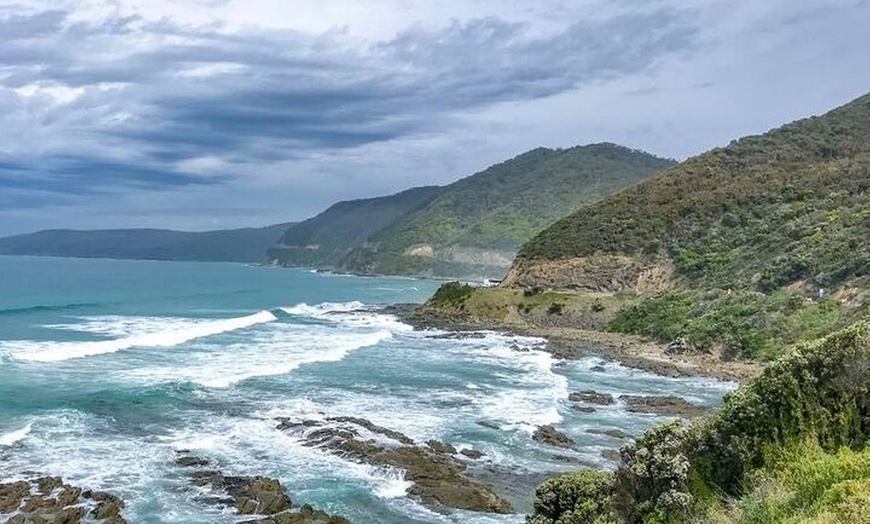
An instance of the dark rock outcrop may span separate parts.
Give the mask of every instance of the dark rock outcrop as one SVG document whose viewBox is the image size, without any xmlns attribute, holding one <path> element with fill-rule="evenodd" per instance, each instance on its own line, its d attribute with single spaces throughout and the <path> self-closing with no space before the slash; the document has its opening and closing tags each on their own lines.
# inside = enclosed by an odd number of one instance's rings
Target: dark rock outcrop
<svg viewBox="0 0 870 524">
<path fill-rule="evenodd" d="M 330 515 L 311 506 L 306 504 L 297 510 L 293 510 L 287 511 L 256 520 L 245 521 L 240 524 L 353 524 L 348 520 L 340 516 Z"/>
<path fill-rule="evenodd" d="M 615 400 L 613 395 L 598 392 L 591 390 L 587 390 L 583 391 L 570 393 L 568 399 L 572 402 L 580 402 L 598 405 L 609 405 L 614 404 Z"/>
<path fill-rule="evenodd" d="M 0 484 L 0 518 L 6 518 L 5 523 L 10 524 L 79 524 L 84 522 L 106 524 L 126 524 L 126 520 L 120 515 L 124 504 L 118 497 L 102 491 L 85 490 L 66 484 L 58 477 L 44 477 L 32 480 Z"/>
<path fill-rule="evenodd" d="M 291 502 L 279 481 L 267 477 L 257 476 L 253 477 L 233 476 L 226 476 L 218 471 L 200 471 L 191 474 L 192 482 L 198 486 L 208 486 L 217 491 L 226 492 L 229 498 L 225 502 L 234 507 L 240 514 L 255 515 L 271 515 L 291 509 Z"/>
<path fill-rule="evenodd" d="M 227 495 L 202 499 L 209 502 L 233 507 L 241 515 L 263 515 L 263 517 L 255 520 L 246 521 L 242 524 L 353 524 L 345 518 L 328 514 L 306 504 L 298 508 L 293 507 L 291 500 L 278 480 L 262 476 L 228 476 L 217 470 L 198 470 L 190 474 L 191 482 L 198 486 L 208 486 L 217 492 Z M 210 463 L 205 458 L 189 455 L 184 455 L 175 460 L 177 464 L 188 467 L 200 467 Z"/>
<path fill-rule="evenodd" d="M 478 459 L 483 457 L 484 453 L 478 450 L 473 449 L 469 448 L 465 448 L 459 451 L 460 454 L 472 459 Z"/>
<path fill-rule="evenodd" d="M 604 429 L 593 428 L 585 431 L 591 434 L 605 435 L 619 440 L 630 438 L 630 436 L 624 432 L 618 429 Z"/>
<path fill-rule="evenodd" d="M 496 513 L 510 513 L 512 509 L 509 503 L 494 492 L 490 486 L 471 479 L 466 473 L 466 465 L 453 456 L 456 452 L 454 446 L 431 440 L 426 446 L 417 446 L 412 439 L 400 433 L 376 425 L 367 420 L 350 417 L 329 418 L 326 425 L 313 428 L 297 421 L 282 418 L 277 429 L 293 433 L 301 438 L 305 445 L 315 446 L 355 461 L 381 467 L 393 467 L 404 471 L 406 480 L 412 483 L 407 493 L 427 505 Z M 376 434 L 373 439 L 367 432 Z"/>
<path fill-rule="evenodd" d="M 539 426 L 532 436 L 534 440 L 546 444 L 558 447 L 567 448 L 573 448 L 575 443 L 572 439 L 563 433 L 557 430 L 551 425 L 545 425 L 543 426 Z"/>
<path fill-rule="evenodd" d="M 427 441 L 427 446 L 437 453 L 444 454 L 454 455 L 457 453 L 457 449 L 453 445 L 434 440 Z"/>
<path fill-rule="evenodd" d="M 619 398 L 625 402 L 627 412 L 648 413 L 664 416 L 677 416 L 687 418 L 691 418 L 703 415 L 709 412 L 709 408 L 692 404 L 682 398 L 674 396 L 645 396 L 623 395 Z"/>
</svg>

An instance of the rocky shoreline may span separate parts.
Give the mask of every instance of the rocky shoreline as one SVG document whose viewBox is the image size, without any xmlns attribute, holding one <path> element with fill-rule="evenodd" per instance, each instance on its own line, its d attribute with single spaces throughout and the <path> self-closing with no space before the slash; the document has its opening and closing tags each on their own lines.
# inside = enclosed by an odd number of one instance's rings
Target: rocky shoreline
<svg viewBox="0 0 870 524">
<path fill-rule="evenodd" d="M 590 329 L 535 324 L 524 319 L 515 317 L 503 322 L 488 321 L 475 318 L 467 314 L 452 314 L 417 304 L 398 304 L 385 307 L 384 311 L 397 316 L 404 322 L 418 329 L 435 329 L 456 332 L 488 330 L 526 336 L 542 337 L 548 341 L 544 349 L 560 359 L 577 359 L 585 356 L 594 355 L 632 367 L 669 377 L 700 376 L 741 382 L 759 374 L 762 368 L 758 363 L 744 360 L 730 360 L 716 354 L 680 351 L 678 344 L 663 345 L 641 337 Z"/>
<path fill-rule="evenodd" d="M 195 500 L 206 506 L 214 506 L 223 510 L 229 509 L 241 516 L 251 516 L 250 520 L 240 521 L 240 524 L 354 524 L 345 518 L 320 511 L 307 504 L 299 506 L 293 504 L 284 487 L 277 479 L 263 476 L 232 476 L 211 467 L 207 458 L 191 454 L 189 450 L 179 450 L 175 464 L 184 470 L 191 491 L 196 490 Z M 4 524 L 128 524 L 122 514 L 125 504 L 121 498 L 105 491 L 91 490 L 68 484 L 58 477 L 40 477 L 27 480 L 0 483 L 0 521 Z"/>
</svg>

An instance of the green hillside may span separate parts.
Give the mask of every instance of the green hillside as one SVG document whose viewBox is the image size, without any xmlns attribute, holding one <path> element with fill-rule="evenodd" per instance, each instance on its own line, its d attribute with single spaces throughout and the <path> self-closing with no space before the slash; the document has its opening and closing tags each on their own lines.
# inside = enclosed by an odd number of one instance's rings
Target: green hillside
<svg viewBox="0 0 870 524">
<path fill-rule="evenodd" d="M 335 268 L 344 257 L 355 247 L 364 245 L 370 236 L 424 205 L 434 197 L 440 188 L 433 186 L 412 189 L 389 196 L 339 202 L 312 218 L 293 225 L 284 232 L 276 246 L 269 250 L 267 257 L 275 263 L 292 266 L 310 266 L 322 268 Z"/>
<path fill-rule="evenodd" d="M 290 224 L 280 224 L 259 228 L 248 228 L 199 232 L 189 232 L 154 229 L 128 229 L 106 230 L 48 230 L 29 234 L 0 238 L 0 254 L 93 258 L 205 261 L 262 262 L 266 251 Z"/>
<path fill-rule="evenodd" d="M 794 122 L 762 135 L 744 138 L 666 169 L 653 178 L 582 209 L 549 227 L 521 248 L 511 280 L 519 284 L 537 283 L 559 287 L 567 283 L 558 274 L 558 266 L 547 262 L 573 260 L 575 270 L 583 257 L 587 266 L 600 270 L 614 261 L 607 256 L 628 257 L 622 260 L 622 279 L 632 280 L 626 265 L 634 266 L 636 274 L 653 266 L 672 265 L 676 280 L 694 285 L 767 291 L 798 282 L 810 288 L 838 288 L 860 280 L 866 282 L 870 268 L 870 121 L 870 94 L 823 115 Z"/>
<path fill-rule="evenodd" d="M 535 149 L 444 187 L 415 190 L 379 199 L 343 202 L 312 219 L 291 228 L 281 241 L 283 245 L 269 253 L 278 262 L 293 265 L 312 265 L 359 273 L 501 276 L 509 265 L 519 246 L 543 228 L 585 203 L 591 202 L 644 178 L 673 162 L 613 144 L 595 144 L 565 149 Z"/>
</svg>

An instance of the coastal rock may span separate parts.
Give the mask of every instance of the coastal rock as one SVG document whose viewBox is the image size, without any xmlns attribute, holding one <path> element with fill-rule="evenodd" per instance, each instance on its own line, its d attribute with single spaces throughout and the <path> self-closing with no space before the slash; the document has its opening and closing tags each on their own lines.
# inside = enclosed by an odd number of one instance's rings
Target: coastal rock
<svg viewBox="0 0 870 524">
<path fill-rule="evenodd" d="M 427 440 L 427 446 L 437 453 L 455 455 L 457 452 L 456 448 L 452 445 L 435 440 Z"/>
<path fill-rule="evenodd" d="M 176 464 L 183 467 L 201 467 L 206 466 L 210 463 L 208 460 L 200 457 L 192 456 L 181 456 L 176 459 Z"/>
<path fill-rule="evenodd" d="M 572 439 L 563 433 L 557 430 L 551 425 L 545 425 L 543 426 L 539 426 L 532 436 L 533 439 L 542 443 L 558 447 L 569 448 L 573 448 L 575 443 Z"/>
<path fill-rule="evenodd" d="M 674 396 L 645 396 L 623 395 L 619 398 L 625 402 L 627 412 L 649 413 L 664 416 L 677 416 L 687 418 L 697 417 L 706 414 L 709 410 L 709 408 L 692 404 L 682 398 Z"/>
<path fill-rule="evenodd" d="M 583 413 L 593 413 L 597 411 L 594 407 L 581 405 L 579 404 L 571 404 L 570 406 L 572 410 Z"/>
<path fill-rule="evenodd" d="M 351 417 L 334 417 L 326 420 L 332 425 L 312 429 L 303 423 L 281 418 L 278 429 L 294 433 L 301 438 L 305 445 L 319 448 L 355 461 L 381 467 L 390 467 L 403 470 L 405 480 L 412 482 L 407 493 L 427 505 L 495 513 L 510 513 L 512 509 L 510 504 L 495 493 L 490 486 L 471 479 L 466 473 L 466 465 L 452 455 L 456 453 L 455 447 L 431 440 L 426 446 L 417 446 L 413 440 L 399 432 L 380 427 L 367 420 Z"/>
<path fill-rule="evenodd" d="M 0 517 L 12 515 L 4 522 L 11 524 L 81 524 L 85 522 L 105 524 L 126 524 L 125 519 L 120 515 L 124 503 L 117 497 L 106 492 L 86 490 L 66 484 L 58 477 L 43 477 L 32 480 L 0 484 Z"/>
<path fill-rule="evenodd" d="M 587 429 L 586 432 L 592 434 L 605 435 L 619 440 L 630 438 L 630 436 L 624 432 L 618 429 L 603 429 L 593 428 L 591 429 Z"/>
<path fill-rule="evenodd" d="M 583 391 L 570 393 L 568 399 L 573 402 L 580 402 L 599 405 L 610 405 L 616 403 L 613 395 L 597 392 L 593 390 L 587 390 Z"/>
<path fill-rule="evenodd" d="M 469 458 L 473 459 L 477 459 L 482 458 L 485 454 L 481 451 L 469 448 L 463 448 L 459 453 Z"/>
<path fill-rule="evenodd" d="M 198 486 L 209 486 L 215 490 L 227 493 L 232 506 L 241 514 L 255 515 L 272 515 L 290 509 L 292 503 L 278 480 L 261 476 L 248 477 L 240 476 L 226 476 L 218 471 L 202 471 L 191 474 L 192 482 Z"/>
<path fill-rule="evenodd" d="M 352 524 L 347 519 L 317 510 L 307 504 L 297 508 L 293 508 L 291 500 L 278 480 L 263 476 L 229 476 L 217 470 L 195 471 L 190 474 L 191 483 L 201 487 L 207 486 L 220 493 L 225 493 L 227 497 L 210 497 L 202 500 L 212 503 L 234 507 L 240 515 L 263 515 L 264 517 L 254 520 L 244 521 L 244 524 Z M 178 458 L 176 462 L 181 466 L 196 467 L 208 464 L 208 459 L 187 455 Z"/>
<path fill-rule="evenodd" d="M 487 428 L 496 430 L 500 430 L 501 429 L 498 423 L 494 422 L 495 421 L 484 420 L 480 420 L 476 422 L 476 423 L 481 426 Z"/>
<path fill-rule="evenodd" d="M 290 510 L 263 518 L 255 520 L 244 521 L 240 524 L 352 524 L 349 520 L 339 516 L 331 515 L 316 509 L 309 505 L 305 505 L 297 510 Z"/>
</svg>

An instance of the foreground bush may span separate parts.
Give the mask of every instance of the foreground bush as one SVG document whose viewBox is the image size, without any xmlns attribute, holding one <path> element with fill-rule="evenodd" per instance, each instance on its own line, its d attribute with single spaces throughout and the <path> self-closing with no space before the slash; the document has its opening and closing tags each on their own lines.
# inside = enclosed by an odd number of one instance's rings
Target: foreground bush
<svg viewBox="0 0 870 524">
<path fill-rule="evenodd" d="M 546 482 L 539 491 L 531 524 L 544 524 L 617 521 L 632 524 L 660 524 L 690 522 L 737 522 L 745 524 L 814 522 L 818 524 L 866 524 L 870 509 L 870 451 L 866 450 L 870 434 L 870 322 L 860 322 L 816 342 L 798 346 L 791 354 L 768 366 L 762 374 L 726 397 L 721 408 L 713 415 L 697 420 L 687 427 L 676 421 L 657 426 L 620 450 L 622 462 L 612 478 L 605 475 L 593 490 L 567 478 Z M 741 509 L 731 521 L 733 512 L 717 513 L 718 508 L 742 496 Z M 580 502 L 585 520 L 567 520 Z M 715 520 L 706 520 L 705 515 L 716 515 Z"/>
<path fill-rule="evenodd" d="M 595 470 L 581 470 L 581 471 L 545 481 L 536 491 L 536 497 L 533 514 L 527 519 L 527 524 L 613 524 L 617 522 L 613 513 L 613 479 L 609 473 Z"/>
</svg>

